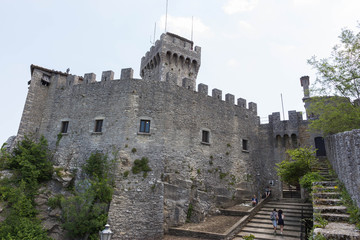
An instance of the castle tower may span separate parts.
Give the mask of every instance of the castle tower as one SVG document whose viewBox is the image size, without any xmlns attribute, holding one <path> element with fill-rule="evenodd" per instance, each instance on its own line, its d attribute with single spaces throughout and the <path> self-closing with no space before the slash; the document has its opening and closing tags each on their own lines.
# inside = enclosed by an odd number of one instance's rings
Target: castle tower
<svg viewBox="0 0 360 240">
<path fill-rule="evenodd" d="M 141 60 L 140 75 L 144 80 L 167 81 L 173 82 L 180 86 L 195 90 L 198 71 L 201 63 L 201 48 L 197 46 L 193 47 L 193 42 L 177 35 L 168 32 L 161 35 L 160 40 L 156 41 L 156 42 Z"/>
<path fill-rule="evenodd" d="M 309 76 L 302 76 L 300 79 L 301 85 L 303 88 L 304 95 L 303 99 L 302 99 L 305 104 L 304 106 L 306 111 L 307 111 L 307 109 L 310 103 L 306 100 L 310 99 L 310 93 L 309 86 L 310 82 L 309 80 Z"/>
</svg>

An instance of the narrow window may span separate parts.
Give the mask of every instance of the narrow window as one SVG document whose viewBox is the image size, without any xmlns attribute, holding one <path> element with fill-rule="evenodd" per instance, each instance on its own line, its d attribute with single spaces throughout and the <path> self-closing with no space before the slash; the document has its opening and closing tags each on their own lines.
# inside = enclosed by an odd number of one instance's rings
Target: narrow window
<svg viewBox="0 0 360 240">
<path fill-rule="evenodd" d="M 150 133 L 150 120 L 140 120 L 140 128 L 139 132 L 146 133 Z"/>
<path fill-rule="evenodd" d="M 244 139 L 242 141 L 242 148 L 244 151 L 248 151 L 248 140 Z"/>
<path fill-rule="evenodd" d="M 69 121 L 62 121 L 61 132 L 62 133 L 67 133 L 68 131 L 68 129 Z"/>
<path fill-rule="evenodd" d="M 96 120 L 95 123 L 95 132 L 102 132 L 103 120 Z"/>
<path fill-rule="evenodd" d="M 203 130 L 202 133 L 202 142 L 207 143 L 209 143 L 209 131 Z"/>
</svg>

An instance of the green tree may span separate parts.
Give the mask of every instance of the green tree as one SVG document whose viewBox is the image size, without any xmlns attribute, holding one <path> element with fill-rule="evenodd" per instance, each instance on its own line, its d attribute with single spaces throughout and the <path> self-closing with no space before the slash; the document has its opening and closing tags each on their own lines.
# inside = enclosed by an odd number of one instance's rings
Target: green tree
<svg viewBox="0 0 360 240">
<path fill-rule="evenodd" d="M 47 146 L 47 142 L 45 138 L 41 137 L 38 142 L 26 136 L 22 141 L 20 141 L 12 153 L 8 153 L 2 148 L 0 155 L 1 167 L 5 169 L 12 169 L 14 174 L 12 178 L 8 179 L 6 178 L 0 181 L 0 201 L 3 201 L 6 207 L 1 213 L 5 220 L 0 225 L 0 239 L 10 240 L 14 239 L 21 240 L 46 240 L 50 239 L 47 235 L 46 231 L 42 228 L 41 223 L 36 217 L 37 213 L 35 206 L 34 198 L 37 194 L 39 183 L 46 180 L 50 179 L 52 174 L 52 165 L 49 159 L 50 155 Z"/>
<path fill-rule="evenodd" d="M 322 132 L 324 136 L 337 133 L 359 128 L 360 124 L 360 107 L 350 102 L 348 98 L 334 96 L 332 97 L 313 97 L 308 100 L 310 104 L 307 111 L 310 116 L 310 130 L 314 132 L 318 131 Z"/>
<path fill-rule="evenodd" d="M 84 170 L 87 175 L 92 178 L 96 177 L 101 178 L 107 177 L 108 169 L 109 166 L 108 161 L 108 157 L 107 155 L 100 152 L 94 152 L 96 153 L 92 153 L 86 163 L 83 167 Z"/>
<path fill-rule="evenodd" d="M 99 230 L 103 228 L 106 223 L 108 207 L 112 198 L 113 190 L 112 182 L 109 166 L 109 162 L 107 155 L 99 152 L 91 154 L 91 155 L 82 168 L 89 177 L 89 179 L 85 180 L 78 184 L 76 188 L 77 190 L 73 196 L 61 199 L 62 217 L 64 230 L 67 230 L 69 236 L 73 238 L 96 239 Z"/>
<path fill-rule="evenodd" d="M 321 131 L 326 135 L 349 130 L 359 128 L 360 118 L 360 107 L 356 104 L 352 103 L 353 100 L 360 98 L 360 32 L 356 33 L 348 29 L 343 29 L 339 37 L 340 43 L 334 46 L 329 58 L 318 59 L 314 56 L 308 60 L 308 64 L 317 70 L 317 78 L 310 91 L 319 97 L 317 98 L 311 98 L 307 101 L 310 101 L 308 112 L 312 113 L 310 121 L 310 129 L 317 131 Z M 334 97 L 326 97 L 328 96 L 336 96 Z"/>
<path fill-rule="evenodd" d="M 31 186 L 35 185 L 39 182 L 50 180 L 53 172 L 53 166 L 50 160 L 50 153 L 48 149 L 48 144 L 46 139 L 42 136 L 37 143 L 32 137 L 25 136 L 23 140 L 18 143 L 13 152 L 13 156 L 8 159 L 9 168 L 15 170 L 20 174 L 20 178 L 26 181 Z"/>
<path fill-rule="evenodd" d="M 287 150 L 288 156 L 289 154 L 290 159 L 283 160 L 281 163 L 276 164 L 276 168 L 277 174 L 283 182 L 293 185 L 298 185 L 301 177 L 310 172 L 313 167 L 317 164 L 317 160 L 315 156 L 315 151 L 311 150 L 311 148 L 296 148 L 298 149 Z"/>
<path fill-rule="evenodd" d="M 62 226 L 67 230 L 70 237 L 84 237 L 85 240 L 91 234 L 96 233 L 103 228 L 106 223 L 107 219 L 107 209 L 108 205 L 104 203 L 96 202 L 96 195 L 91 187 L 83 192 L 79 192 L 74 196 L 62 200 L 62 218 L 64 222 Z"/>
</svg>

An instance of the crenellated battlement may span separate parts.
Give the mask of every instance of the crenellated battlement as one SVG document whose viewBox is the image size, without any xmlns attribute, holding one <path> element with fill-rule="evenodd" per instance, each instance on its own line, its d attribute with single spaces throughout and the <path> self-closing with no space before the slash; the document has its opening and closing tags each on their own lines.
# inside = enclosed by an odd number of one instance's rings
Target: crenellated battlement
<svg viewBox="0 0 360 240">
<path fill-rule="evenodd" d="M 34 81 L 38 80 L 42 81 L 42 84 L 45 85 L 43 81 L 46 80 L 47 86 L 54 84 L 58 89 L 70 88 L 77 85 L 84 84 L 91 84 L 101 82 L 103 83 L 108 82 L 117 82 L 123 80 L 133 79 L 133 68 L 126 68 L 121 70 L 121 74 L 119 79 L 114 79 L 115 72 L 111 70 L 103 71 L 100 81 L 97 81 L 95 73 L 85 73 L 83 77 L 52 70 L 37 66 L 33 65 L 32 72 L 36 71 L 33 77 Z M 224 101 L 229 104 L 236 105 L 244 109 L 247 109 L 253 112 L 257 116 L 257 104 L 252 102 L 248 102 L 248 109 L 247 106 L 247 101 L 242 98 L 237 98 L 237 105 L 235 102 L 235 96 L 229 93 L 225 94 L 225 100 L 223 100 L 222 90 L 214 88 L 211 93 L 211 97 L 220 101 Z M 200 83 L 196 92 L 194 85 L 194 80 L 188 78 L 184 78 L 180 87 L 182 87 L 190 91 L 200 94 L 208 96 L 208 85 Z M 167 74 L 166 82 L 177 85 L 177 80 L 178 76 L 172 72 Z M 137 81 L 145 81 L 142 79 L 137 79 Z"/>
<path fill-rule="evenodd" d="M 193 49 L 193 42 L 180 36 L 168 32 L 161 35 L 160 40 L 157 40 L 154 44 L 141 60 L 140 75 L 144 80 L 165 81 L 168 79 L 168 73 L 175 73 L 178 79 L 174 79 L 177 85 L 181 86 L 185 85 L 191 89 L 195 89 L 197 75 L 201 64 L 201 48 L 197 46 Z M 184 79 L 188 79 L 184 83 Z"/>
<path fill-rule="evenodd" d="M 282 137 L 286 135 L 289 136 L 295 135 L 296 137 L 299 133 L 299 127 L 304 123 L 302 115 L 302 112 L 292 111 L 288 111 L 288 114 L 289 120 L 281 120 L 280 116 L 280 112 L 275 112 L 268 116 L 269 120 L 269 125 L 271 126 L 274 136 L 278 136 Z"/>
</svg>

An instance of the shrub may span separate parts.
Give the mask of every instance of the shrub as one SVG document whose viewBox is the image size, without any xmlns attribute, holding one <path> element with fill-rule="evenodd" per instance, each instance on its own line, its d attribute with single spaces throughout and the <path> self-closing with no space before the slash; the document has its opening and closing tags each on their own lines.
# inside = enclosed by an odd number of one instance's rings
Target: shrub
<svg viewBox="0 0 360 240">
<path fill-rule="evenodd" d="M 107 177 L 108 163 L 108 158 L 107 154 L 104 154 L 100 152 L 95 152 L 97 153 L 92 153 L 86 163 L 83 167 L 83 169 L 87 175 L 88 175 L 92 178 L 97 177 L 102 178 Z"/>
<path fill-rule="evenodd" d="M 300 178 L 309 172 L 311 172 L 312 167 L 317 164 L 317 160 L 315 156 L 315 151 L 313 151 L 309 148 L 296 148 L 298 149 L 288 150 L 287 152 L 292 160 L 286 159 L 280 163 L 276 164 L 276 168 L 277 174 L 283 182 L 293 185 L 299 184 Z"/>
<path fill-rule="evenodd" d="M 56 207 L 61 207 L 61 201 L 65 200 L 64 199 L 64 196 L 60 194 L 57 195 L 48 199 L 48 201 L 47 205 L 53 209 L 58 208 Z"/>
<path fill-rule="evenodd" d="M 300 179 L 300 185 L 304 188 L 309 192 L 313 191 L 312 190 L 312 186 L 313 182 L 321 181 L 325 178 L 322 176 L 317 172 L 310 172 L 306 174 Z"/>
<path fill-rule="evenodd" d="M 145 178 L 147 176 L 147 172 L 152 171 L 152 170 L 148 165 L 148 159 L 146 157 L 142 157 L 141 160 L 137 159 L 134 162 L 134 166 L 132 168 L 132 172 L 133 174 L 137 174 L 141 172 L 143 172 L 143 177 Z"/>
<path fill-rule="evenodd" d="M 64 229 L 68 231 L 68 235 L 72 238 L 79 238 L 89 234 L 95 233 L 102 229 L 106 223 L 107 219 L 107 204 L 103 203 L 95 203 L 95 195 L 91 188 L 82 193 L 78 193 L 74 196 L 68 198 L 62 201 L 62 218 L 64 222 L 62 225 Z"/>
<path fill-rule="evenodd" d="M 191 217 L 192 215 L 193 209 L 193 205 L 190 203 L 188 208 L 186 222 L 190 222 Z"/>
<path fill-rule="evenodd" d="M 9 240 L 51 240 L 51 238 L 47 236 L 47 233 L 42 227 L 39 220 L 35 218 L 28 218 L 11 215 L 0 225 L 0 239 Z"/>
<path fill-rule="evenodd" d="M 45 181 L 51 179 L 53 171 L 53 167 L 50 158 L 50 153 L 48 149 L 48 145 L 47 141 L 43 136 L 39 139 L 38 143 L 29 137 L 25 136 L 23 140 L 17 144 L 13 152 L 13 156 L 9 160 L 9 168 L 18 171 L 22 179 L 29 183 L 29 186 L 35 187 L 36 183 Z"/>
</svg>

